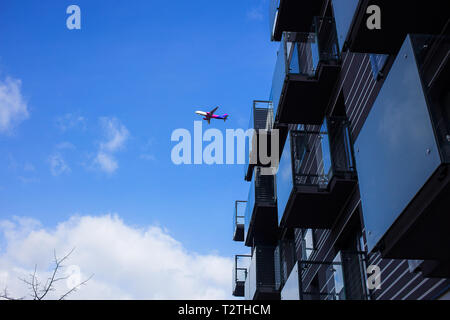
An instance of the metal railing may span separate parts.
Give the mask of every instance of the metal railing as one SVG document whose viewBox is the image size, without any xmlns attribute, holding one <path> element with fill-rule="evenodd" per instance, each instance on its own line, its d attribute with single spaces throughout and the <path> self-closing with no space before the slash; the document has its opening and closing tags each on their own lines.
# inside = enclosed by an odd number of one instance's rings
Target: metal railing
<svg viewBox="0 0 450 320">
<path fill-rule="evenodd" d="M 232 282 L 233 294 L 237 295 L 237 287 L 239 286 L 243 288 L 248 275 L 248 270 L 251 260 L 252 256 L 250 255 L 235 255 L 235 259 L 233 267 L 233 273 Z M 239 296 L 243 296 L 242 294 Z"/>
<path fill-rule="evenodd" d="M 233 217 L 233 239 L 236 241 L 244 241 L 244 232 L 245 216 L 245 212 L 247 201 L 241 200 L 237 200 L 236 202 L 235 200 L 235 205 Z"/>
<path fill-rule="evenodd" d="M 246 209 L 245 214 L 245 225 L 246 235 L 248 233 L 248 229 L 250 225 L 255 206 L 272 206 L 276 204 L 276 193 L 275 176 L 271 175 L 262 175 L 260 172 L 261 168 L 256 166 L 254 175 L 250 186 Z"/>
<path fill-rule="evenodd" d="M 340 53 L 335 24 L 334 19 L 330 17 L 314 17 L 312 28 L 311 32 L 284 32 L 282 38 L 272 81 L 271 97 L 273 101 L 275 115 L 277 114 L 285 83 L 290 76 L 301 76 L 295 81 L 307 81 L 310 79 L 317 79 L 318 75 L 318 71 L 323 64 L 336 65 L 340 65 Z"/>
<path fill-rule="evenodd" d="M 356 172 L 353 149 L 350 139 L 349 123 L 343 118 L 327 118 L 327 126 L 323 125 L 321 129 L 316 131 L 300 130 L 291 132 L 291 144 L 293 167 L 294 185 L 315 185 L 325 189 L 334 175 L 343 175 Z"/>
<path fill-rule="evenodd" d="M 351 252 L 341 251 L 333 261 L 323 261 L 299 260 L 300 290 L 300 300 L 364 300 L 368 299 L 369 295 L 366 285 L 366 280 L 364 272 L 366 267 L 367 257 L 366 252 Z"/>
</svg>

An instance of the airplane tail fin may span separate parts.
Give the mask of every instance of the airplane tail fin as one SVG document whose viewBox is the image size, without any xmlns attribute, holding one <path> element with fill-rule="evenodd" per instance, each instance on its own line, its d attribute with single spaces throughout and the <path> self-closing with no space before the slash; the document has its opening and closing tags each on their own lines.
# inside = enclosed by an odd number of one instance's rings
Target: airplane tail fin
<svg viewBox="0 0 450 320">
<path fill-rule="evenodd" d="M 229 115 L 227 114 L 226 113 L 223 117 L 224 122 L 226 122 L 226 120 L 227 120 Z"/>
</svg>

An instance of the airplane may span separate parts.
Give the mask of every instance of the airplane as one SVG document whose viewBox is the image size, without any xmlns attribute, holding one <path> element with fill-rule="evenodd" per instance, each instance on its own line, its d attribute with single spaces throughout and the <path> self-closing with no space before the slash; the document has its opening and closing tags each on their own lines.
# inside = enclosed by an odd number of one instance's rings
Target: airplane
<svg viewBox="0 0 450 320">
<path fill-rule="evenodd" d="M 212 119 L 217 119 L 226 121 L 229 115 L 227 114 L 221 115 L 223 116 L 215 115 L 214 114 L 217 110 L 220 107 L 217 107 L 210 112 L 196 111 L 195 113 L 204 117 L 203 120 L 207 120 L 209 125 L 211 120 Z"/>
</svg>

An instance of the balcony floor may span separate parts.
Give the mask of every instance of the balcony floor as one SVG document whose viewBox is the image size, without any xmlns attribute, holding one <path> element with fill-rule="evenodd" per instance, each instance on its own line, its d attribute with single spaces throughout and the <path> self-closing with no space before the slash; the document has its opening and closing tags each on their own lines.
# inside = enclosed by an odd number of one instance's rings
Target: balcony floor
<svg viewBox="0 0 450 320">
<path fill-rule="evenodd" d="M 314 124 L 319 125 L 323 123 L 327 107 L 331 96 L 340 73 L 340 66 L 336 65 L 323 65 L 318 72 L 318 80 L 299 75 L 289 75 L 284 87 L 282 101 L 280 102 L 279 113 L 277 116 L 277 122 L 285 124 Z"/>
<path fill-rule="evenodd" d="M 323 0 L 306 1 L 298 0 L 281 0 L 276 26 L 274 31 L 273 40 L 277 41 L 281 41 L 283 31 L 296 32 L 310 32 L 314 16 L 319 16 L 323 5 Z"/>
<path fill-rule="evenodd" d="M 439 260 L 450 261 L 450 234 L 449 230 L 450 222 L 450 216 L 449 212 L 450 204 L 450 165 L 446 164 L 439 167 L 425 185 L 393 224 L 380 241 L 376 249 L 380 249 L 383 257 L 397 259 L 426 260 Z"/>
<path fill-rule="evenodd" d="M 245 295 L 245 281 L 237 281 L 233 292 L 233 296 L 238 297 L 244 297 Z"/>
<path fill-rule="evenodd" d="M 245 241 L 244 240 L 244 224 L 237 224 L 235 227 L 234 235 L 233 236 L 233 240 L 239 242 Z"/>
<path fill-rule="evenodd" d="M 344 179 L 333 177 L 329 184 L 328 191 L 322 191 L 316 186 L 307 186 L 295 187 L 293 190 L 281 222 L 281 227 L 307 228 L 318 229 L 328 229 L 332 227 L 336 219 L 355 187 L 357 182 L 356 179 Z"/>
</svg>

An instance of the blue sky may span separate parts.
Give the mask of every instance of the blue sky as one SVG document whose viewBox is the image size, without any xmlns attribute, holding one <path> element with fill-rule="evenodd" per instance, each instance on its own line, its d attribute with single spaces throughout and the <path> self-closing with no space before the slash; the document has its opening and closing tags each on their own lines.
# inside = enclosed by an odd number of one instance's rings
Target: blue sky
<svg viewBox="0 0 450 320">
<path fill-rule="evenodd" d="M 7 0 L 0 3 L 0 81 L 19 88 L 27 113 L 0 132 L 0 220 L 18 216 L 37 219 L 47 228 L 51 228 L 75 215 L 99 215 L 116 212 L 127 224 L 138 227 L 157 224 L 164 228 L 187 249 L 202 254 L 214 252 L 227 257 L 247 250 L 231 241 L 233 200 L 247 198 L 249 184 L 243 181 L 243 165 L 174 165 L 169 156 L 175 143 L 170 140 L 172 131 L 178 128 L 193 130 L 193 120 L 200 120 L 193 111 L 220 105 L 219 113 L 230 113 L 229 122 L 213 121 L 212 126 L 221 129 L 247 127 L 253 99 L 268 99 L 278 45 L 269 42 L 268 1 L 251 0 L 215 1 L 208 0 L 180 1 L 61 1 Z M 71 3 L 81 7 L 82 30 L 66 29 L 66 9 Z M 105 154 L 107 163 L 97 161 L 100 154 Z"/>
</svg>

